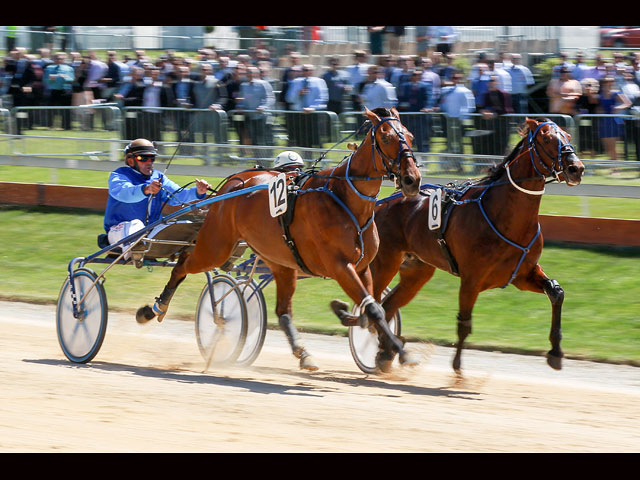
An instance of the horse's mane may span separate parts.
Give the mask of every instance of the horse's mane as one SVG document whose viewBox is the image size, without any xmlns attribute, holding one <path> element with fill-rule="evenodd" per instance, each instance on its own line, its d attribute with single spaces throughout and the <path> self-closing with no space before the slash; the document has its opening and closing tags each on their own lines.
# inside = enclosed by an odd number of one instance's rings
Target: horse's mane
<svg viewBox="0 0 640 480">
<path fill-rule="evenodd" d="M 488 175 L 482 178 L 480 182 L 490 181 L 491 182 L 499 180 L 504 174 L 504 166 L 514 159 L 518 154 L 522 145 L 526 138 L 530 130 L 525 122 L 518 127 L 517 132 L 522 138 L 518 143 L 499 165 L 495 165 L 488 170 Z M 551 121 L 547 118 L 538 118 L 535 120 L 541 123 Z"/>
</svg>

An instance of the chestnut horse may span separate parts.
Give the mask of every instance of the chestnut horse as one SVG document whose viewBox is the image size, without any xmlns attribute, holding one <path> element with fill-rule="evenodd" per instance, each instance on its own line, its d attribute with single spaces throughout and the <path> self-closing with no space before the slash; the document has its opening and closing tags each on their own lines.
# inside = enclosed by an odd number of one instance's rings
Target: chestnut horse
<svg viewBox="0 0 640 480">
<path fill-rule="evenodd" d="M 429 229 L 429 193 L 401 199 L 395 195 L 379 201 L 375 213 L 381 242 L 377 256 L 370 265 L 374 280 L 374 296 L 379 302 L 382 293 L 399 271 L 399 283 L 382 302 L 387 319 L 391 319 L 399 309 L 410 302 L 438 268 L 460 277 L 458 324 L 457 329 L 458 341 L 452 367 L 460 373 L 462 343 L 471 332 L 473 307 L 480 292 L 512 283 L 519 289 L 547 294 L 553 307 L 550 337 L 552 348 L 547 355 L 548 364 L 555 369 L 561 369 L 561 311 L 564 293 L 558 282 L 547 277 L 538 263 L 544 245 L 538 221 L 539 208 L 548 175 L 573 187 L 580 183 L 585 168 L 569 142 L 570 136 L 546 119 L 527 119 L 520 133 L 526 135 L 500 165 L 492 168 L 487 177 L 453 188 L 442 188 L 443 197 L 451 197 L 450 209 L 443 203 L 441 228 Z"/>
<path fill-rule="evenodd" d="M 211 205 L 197 238 L 193 251 L 182 255 L 173 269 L 168 283 L 153 307 L 147 306 L 138 309 L 137 320 L 142 323 L 158 315 L 158 322 L 164 317 L 175 290 L 187 275 L 211 270 L 224 264 L 234 251 L 238 242 L 244 241 L 270 268 L 276 282 L 276 314 L 302 369 L 315 370 L 317 366 L 302 344 L 292 321 L 292 300 L 299 272 L 336 280 L 351 300 L 357 303 L 384 336 L 388 355 L 392 360 L 397 352 L 402 363 L 413 363 L 401 340 L 393 335 L 385 321 L 383 308 L 374 300 L 369 264 L 376 254 L 379 242 L 377 230 L 373 219 L 375 204 L 383 179 L 389 177 L 396 178 L 404 195 L 416 195 L 420 187 L 420 175 L 411 147 L 413 137 L 402 124 L 396 109 L 365 109 L 371 127 L 370 132 L 357 150 L 336 167 L 309 174 L 296 188 L 295 215 L 288 227 L 288 235 L 283 235 L 283 224 L 269 214 L 269 192 L 265 189 L 256 189 L 246 194 L 237 194 Z M 237 173 L 224 182 L 218 192 L 218 196 L 259 185 L 266 185 L 279 171 L 256 169 Z M 346 303 L 336 300 L 330 305 L 345 325 L 353 323 Z"/>
</svg>

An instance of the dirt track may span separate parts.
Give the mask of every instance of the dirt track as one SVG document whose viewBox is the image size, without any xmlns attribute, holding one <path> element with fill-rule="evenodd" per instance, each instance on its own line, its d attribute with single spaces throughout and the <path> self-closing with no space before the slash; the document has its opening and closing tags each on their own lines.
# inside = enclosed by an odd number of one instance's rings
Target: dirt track
<svg viewBox="0 0 640 480">
<path fill-rule="evenodd" d="M 252 368 L 203 371 L 204 365 L 196 346 L 192 323 L 167 319 L 161 324 L 137 325 L 132 316 L 110 313 L 106 339 L 96 359 L 88 365 L 71 364 L 59 348 L 55 331 L 55 307 L 0 302 L 0 452 L 636 452 L 640 451 L 640 369 L 566 360 L 561 372 L 552 371 L 542 358 L 467 351 L 463 357 L 464 379 L 457 379 L 450 370 L 451 351 L 426 345 L 411 345 L 424 358 L 421 367 L 383 378 L 367 376 L 356 369 L 345 338 L 305 336 L 305 341 L 322 367 L 312 374 L 300 372 L 281 331 L 270 330 L 262 353 Z"/>
</svg>

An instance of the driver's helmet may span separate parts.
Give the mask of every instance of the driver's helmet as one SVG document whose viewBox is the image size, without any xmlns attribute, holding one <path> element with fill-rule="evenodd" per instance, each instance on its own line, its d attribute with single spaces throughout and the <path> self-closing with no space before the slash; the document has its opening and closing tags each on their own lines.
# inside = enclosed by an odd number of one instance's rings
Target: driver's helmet
<svg viewBox="0 0 640 480">
<path fill-rule="evenodd" d="M 274 168 L 278 168 L 288 166 L 297 166 L 304 167 L 304 162 L 300 155 L 293 151 L 285 151 L 276 156 L 274 163 Z"/>
<path fill-rule="evenodd" d="M 133 141 L 125 147 L 124 151 L 125 161 L 129 155 L 157 155 L 157 151 L 154 146 L 153 142 L 146 139 L 141 138 Z"/>
</svg>

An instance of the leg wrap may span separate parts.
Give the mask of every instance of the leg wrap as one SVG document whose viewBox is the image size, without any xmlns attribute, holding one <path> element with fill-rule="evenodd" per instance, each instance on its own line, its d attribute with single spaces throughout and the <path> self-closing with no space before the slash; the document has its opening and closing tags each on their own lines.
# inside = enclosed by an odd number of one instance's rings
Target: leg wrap
<svg viewBox="0 0 640 480">
<path fill-rule="evenodd" d="M 461 337 L 466 338 L 466 336 L 472 333 L 472 319 L 470 318 L 465 320 L 460 317 L 460 314 L 458 314 L 457 319 L 458 331 L 458 335 Z"/>
<path fill-rule="evenodd" d="M 293 324 L 291 318 L 288 314 L 284 314 L 279 317 L 279 323 L 280 327 L 284 332 L 289 342 L 293 352 L 296 356 L 300 354 L 303 348 L 300 342 L 300 338 L 299 334 L 297 330 Z"/>
<path fill-rule="evenodd" d="M 562 304 L 564 299 L 564 291 L 557 281 L 549 279 L 545 284 L 544 289 L 545 293 L 548 297 L 554 306 L 555 305 Z"/>
<path fill-rule="evenodd" d="M 364 311 L 370 319 L 377 323 L 385 322 L 385 312 L 382 306 L 376 302 L 371 299 L 372 301 L 365 306 Z"/>
</svg>

